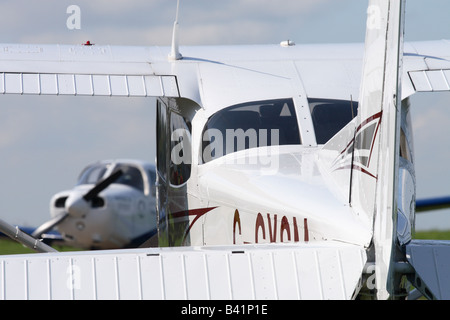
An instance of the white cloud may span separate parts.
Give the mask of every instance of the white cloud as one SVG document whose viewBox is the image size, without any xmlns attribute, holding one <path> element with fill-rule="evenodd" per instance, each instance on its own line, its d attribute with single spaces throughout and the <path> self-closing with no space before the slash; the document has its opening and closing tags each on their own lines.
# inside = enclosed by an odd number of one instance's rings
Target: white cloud
<svg viewBox="0 0 450 320">
<path fill-rule="evenodd" d="M 283 1 L 263 0 L 238 0 L 240 1 L 235 1 L 237 6 L 234 8 L 244 9 L 244 11 L 254 12 L 256 14 L 268 14 L 276 16 L 285 17 L 296 15 L 303 15 L 307 14 L 312 10 L 319 8 L 325 3 L 331 0 L 307 0 L 297 1 L 287 0 Z"/>
</svg>

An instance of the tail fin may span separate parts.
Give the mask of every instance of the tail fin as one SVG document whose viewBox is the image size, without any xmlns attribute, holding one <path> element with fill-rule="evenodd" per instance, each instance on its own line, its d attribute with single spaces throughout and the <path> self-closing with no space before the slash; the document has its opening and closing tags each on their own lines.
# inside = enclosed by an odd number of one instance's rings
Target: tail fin
<svg viewBox="0 0 450 320">
<path fill-rule="evenodd" d="M 344 194 L 347 192 L 350 204 L 363 223 L 373 230 L 373 243 L 375 247 L 377 298 L 387 298 L 392 288 L 388 282 L 392 278 L 391 259 L 396 221 L 397 207 L 396 203 L 399 150 L 401 98 L 401 85 L 403 48 L 404 0 L 369 0 L 364 60 L 359 102 L 358 116 L 337 135 L 324 146 L 320 158 L 331 167 L 332 174 L 339 183 Z"/>
<path fill-rule="evenodd" d="M 402 60 L 403 54 L 404 0 L 370 0 L 368 12 L 363 73 L 360 91 L 359 108 L 354 144 L 354 154 L 352 166 L 351 204 L 356 210 L 368 215 L 374 224 L 373 242 L 375 250 L 375 269 L 377 294 L 377 298 L 388 298 L 394 289 L 392 263 L 395 238 L 397 207 L 397 190 L 400 128 Z"/>
<path fill-rule="evenodd" d="M 402 60 L 403 54 L 404 0 L 370 0 L 368 12 L 363 73 L 360 91 L 359 109 L 354 142 L 354 154 L 352 166 L 351 204 L 356 210 L 368 215 L 374 224 L 373 244 L 375 249 L 376 276 L 377 298 L 387 298 L 393 290 L 393 272 L 392 263 L 397 210 L 397 190 L 400 128 Z"/>
</svg>

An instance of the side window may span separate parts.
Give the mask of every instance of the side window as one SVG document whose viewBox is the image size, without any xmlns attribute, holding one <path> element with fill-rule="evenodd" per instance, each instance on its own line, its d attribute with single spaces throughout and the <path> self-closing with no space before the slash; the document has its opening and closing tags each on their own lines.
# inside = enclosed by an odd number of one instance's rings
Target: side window
<svg viewBox="0 0 450 320">
<path fill-rule="evenodd" d="M 191 168 L 191 159 L 192 155 L 191 150 L 191 123 L 175 112 L 171 112 L 170 115 L 171 141 L 171 151 L 170 172 L 169 176 L 171 184 L 176 186 L 184 184 L 190 178 Z"/>
<path fill-rule="evenodd" d="M 356 102 L 341 100 L 317 99 L 309 99 L 309 104 L 316 137 L 317 144 L 324 144 L 349 123 L 357 114 L 357 108 L 358 104 Z"/>
<path fill-rule="evenodd" d="M 103 164 L 98 164 L 87 167 L 82 173 L 81 173 L 77 183 L 78 185 L 87 184 L 96 184 L 104 175 L 107 169 L 107 165 Z"/>
</svg>

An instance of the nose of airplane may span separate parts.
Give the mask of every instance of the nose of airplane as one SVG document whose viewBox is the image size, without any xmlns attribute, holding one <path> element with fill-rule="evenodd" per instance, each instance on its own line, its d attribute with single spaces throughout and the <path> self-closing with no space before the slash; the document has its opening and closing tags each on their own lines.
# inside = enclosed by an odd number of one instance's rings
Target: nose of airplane
<svg viewBox="0 0 450 320">
<path fill-rule="evenodd" d="M 100 181 L 91 189 L 85 194 L 78 192 L 73 192 L 67 199 L 65 203 L 65 208 L 69 215 L 73 217 L 79 218 L 83 217 L 87 215 L 90 208 L 90 202 L 102 191 L 106 188 L 112 183 L 116 181 L 124 172 L 120 169 L 119 169 L 106 178 Z"/>
<path fill-rule="evenodd" d="M 79 218 L 83 217 L 88 213 L 89 209 L 89 202 L 84 199 L 82 194 L 76 193 L 72 193 L 67 199 L 65 205 L 66 210 L 70 216 L 74 217 L 75 218 Z"/>
<path fill-rule="evenodd" d="M 36 229 L 33 233 L 33 237 L 38 238 L 44 233 L 56 226 L 68 216 L 75 218 L 80 218 L 84 217 L 88 214 L 91 207 L 98 207 L 104 204 L 103 200 L 97 196 L 102 191 L 119 178 L 123 173 L 123 171 L 119 169 L 106 178 L 100 181 L 85 194 L 86 190 L 74 190 L 67 198 L 63 197 L 59 199 L 63 200 L 58 205 L 54 204 L 60 209 L 63 205 L 66 211 L 60 212 L 49 221 L 46 222 Z"/>
</svg>

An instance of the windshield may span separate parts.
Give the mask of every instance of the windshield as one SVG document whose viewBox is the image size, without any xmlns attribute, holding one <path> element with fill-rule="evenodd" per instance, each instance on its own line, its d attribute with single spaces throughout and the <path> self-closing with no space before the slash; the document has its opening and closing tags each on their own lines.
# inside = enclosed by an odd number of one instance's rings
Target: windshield
<svg viewBox="0 0 450 320">
<path fill-rule="evenodd" d="M 111 164 L 94 164 L 84 169 L 80 176 L 78 180 L 78 185 L 87 184 L 96 184 L 104 175 L 110 165 Z"/>
<path fill-rule="evenodd" d="M 127 185 L 131 187 L 135 188 L 143 192 L 144 190 L 144 184 L 142 175 L 140 170 L 137 168 L 133 166 L 123 164 L 119 164 L 115 170 L 117 170 L 122 169 L 123 173 L 115 183 Z"/>
<path fill-rule="evenodd" d="M 237 105 L 221 110 L 209 118 L 203 130 L 202 155 L 204 163 L 233 152 L 257 147 L 279 145 L 290 145 L 301 144 L 298 124 L 294 104 L 292 99 L 280 99 L 246 103 Z"/>
<path fill-rule="evenodd" d="M 115 169 L 116 170 L 122 169 L 123 173 L 115 183 L 127 185 L 131 187 L 135 188 L 143 192 L 144 190 L 144 183 L 142 175 L 140 170 L 133 166 L 125 164 L 118 164 Z M 82 172 L 78 181 L 77 185 L 88 184 L 94 184 L 98 183 L 102 179 L 103 179 L 106 172 L 112 164 L 95 164 L 88 167 Z"/>
</svg>

